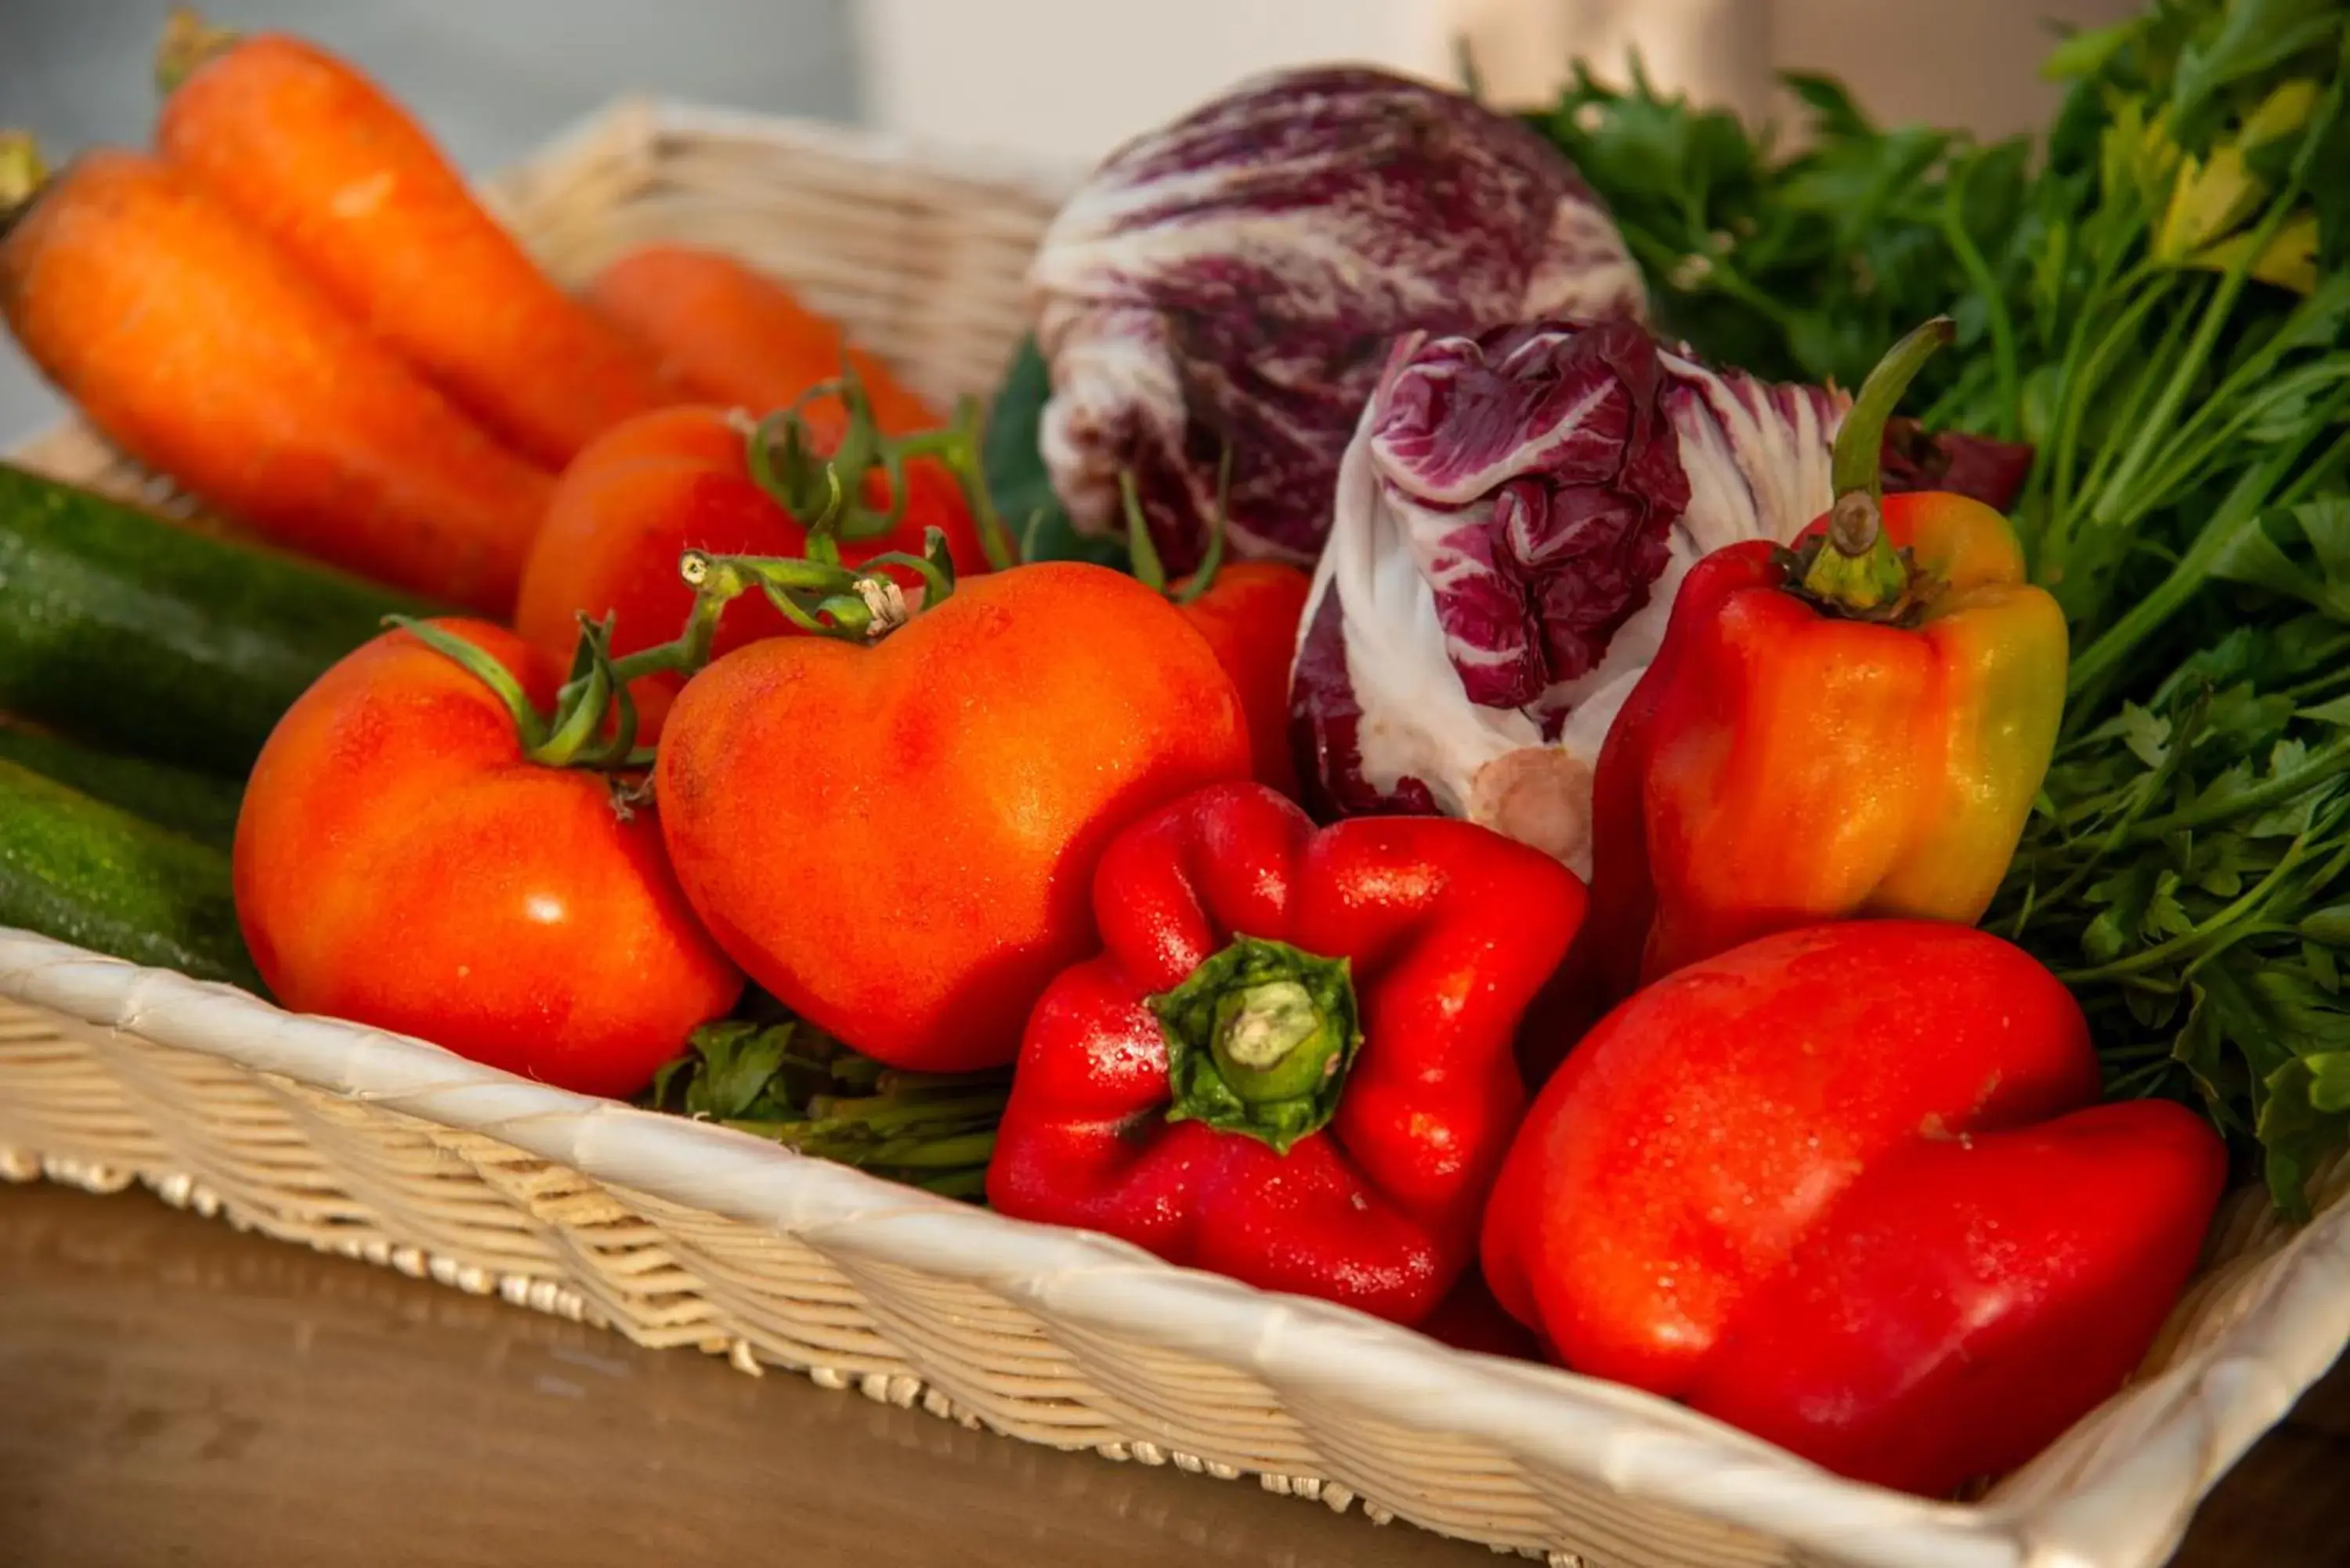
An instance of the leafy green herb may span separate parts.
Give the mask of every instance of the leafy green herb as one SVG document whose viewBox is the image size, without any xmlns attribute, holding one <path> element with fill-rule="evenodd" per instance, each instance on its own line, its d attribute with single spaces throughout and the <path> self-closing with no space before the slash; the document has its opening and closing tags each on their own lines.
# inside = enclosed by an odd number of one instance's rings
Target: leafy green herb
<svg viewBox="0 0 2350 1568">
<path fill-rule="evenodd" d="M 688 1054 L 662 1067 L 644 1098 L 650 1107 L 717 1122 L 813 1155 L 950 1196 L 976 1199 L 983 1193 L 985 1170 L 1009 1085 L 1009 1069 L 955 1075 L 910 1074 L 885 1067 L 821 1032 L 763 1004 L 763 1015 L 715 1023 L 694 1032 Z"/>
<path fill-rule="evenodd" d="M 1992 322 L 1970 296 L 1974 255 L 1997 247 L 2016 223 L 2024 192 L 2027 144 L 2020 139 L 1982 148 L 1962 134 L 1915 127 L 1879 130 L 1837 82 L 1814 75 L 1783 78 L 1808 112 L 1808 148 L 1783 157 L 1770 128 L 1751 134 L 1733 116 L 1659 94 L 1635 61 L 1628 89 L 1605 87 L 1580 65 L 1557 105 L 1530 119 L 1564 151 L 1604 199 L 1648 279 L 1660 325 L 1712 358 L 1772 378 L 1857 387 L 1889 342 L 1959 302 L 1960 354 L 1943 356 L 1918 385 L 1929 397 L 1944 387 L 1953 367 L 1987 344 Z"/>
<path fill-rule="evenodd" d="M 2276 621 L 2255 618 L 2189 656 L 2144 705 L 2132 702 L 2063 743 L 1989 927 L 2042 954 L 2084 1001 L 2116 1095 L 2165 1094 L 2201 1101 L 2223 1130 L 2261 1147 L 2272 1197 L 2287 1212 L 2304 1212 L 2303 1189 L 2315 1159 L 2350 1141 L 2350 1001 L 2341 985 L 2350 939 L 2350 618 L 2304 614 Z"/>
</svg>

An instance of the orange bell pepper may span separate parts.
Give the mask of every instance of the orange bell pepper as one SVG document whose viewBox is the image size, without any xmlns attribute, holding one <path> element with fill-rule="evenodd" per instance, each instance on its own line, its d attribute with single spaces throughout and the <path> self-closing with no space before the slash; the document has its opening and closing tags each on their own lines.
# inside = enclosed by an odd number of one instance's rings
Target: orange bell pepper
<svg viewBox="0 0 2350 1568">
<path fill-rule="evenodd" d="M 1787 550 L 1762 541 L 1727 547 L 1700 560 L 1679 588 L 1663 646 L 1605 742 L 1595 777 L 1595 857 L 1586 981 L 1609 1003 L 1652 979 L 1771 932 L 1847 916 L 1909 917 L 1975 923 L 2000 883 L 2051 758 L 2068 666 L 2065 619 L 2052 597 L 2025 582 L 2024 556 L 2006 519 L 1985 504 L 1950 492 L 1882 496 L 1878 467 L 1885 422 L 1916 369 L 1951 333 L 1940 317 L 1903 339 L 1867 380 L 1838 433 L 1834 456 L 1835 505 Z"/>
</svg>

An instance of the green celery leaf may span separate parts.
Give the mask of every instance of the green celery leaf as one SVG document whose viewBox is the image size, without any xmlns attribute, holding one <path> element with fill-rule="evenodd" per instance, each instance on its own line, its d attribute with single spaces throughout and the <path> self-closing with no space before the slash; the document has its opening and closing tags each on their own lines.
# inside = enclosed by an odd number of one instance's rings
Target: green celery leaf
<svg viewBox="0 0 2350 1568">
<path fill-rule="evenodd" d="M 2332 495 L 2299 505 L 2291 513 L 2293 521 L 2311 547 L 2329 583 L 2350 584 L 2350 495 Z"/>
<path fill-rule="evenodd" d="M 2323 581 L 2312 581 L 2303 568 L 2296 566 L 2263 525 L 2260 516 L 2248 517 L 2220 547 L 2210 568 L 2212 577 L 2255 587 L 2319 605 L 2313 593 L 2322 597 Z"/>
<path fill-rule="evenodd" d="M 2350 623 L 2350 497 L 2327 497 L 2284 511 L 2272 511 L 2251 516 L 2230 534 L 2212 559 L 2211 576 L 2300 600 L 2331 618 Z M 2305 564 L 2288 552 L 2304 549 L 2315 558 Z"/>
<path fill-rule="evenodd" d="M 2336 272 L 2323 278 L 2314 292 L 2300 299 L 2277 326 L 2269 346 L 2280 354 L 2290 350 L 2339 348 L 2350 326 L 2350 274 Z"/>
<path fill-rule="evenodd" d="M 2350 1048 L 2303 1058 L 2310 1073 L 2308 1094 L 2313 1108 L 2322 1113 L 2335 1114 L 2350 1111 Z"/>
<path fill-rule="evenodd" d="M 2196 923 L 2189 915 L 2178 898 L 2182 879 L 2177 872 L 2165 869 L 2156 878 L 2153 891 L 2146 904 L 2142 922 L 2144 932 L 2158 940 L 2183 936 L 2196 929 Z"/>
<path fill-rule="evenodd" d="M 2339 171 L 2350 168 L 2350 114 L 2339 115 L 2326 130 L 2314 161 L 2317 170 L 2337 171 L 2313 182 L 2308 198 L 2317 221 L 2318 246 L 2316 263 L 2322 276 L 2338 276 L 2346 261 L 2350 263 L 2350 181 L 2340 177 Z"/>
<path fill-rule="evenodd" d="M 2155 861 L 2139 859 L 2090 886 L 2085 902 L 2104 909 L 2084 929 L 2081 940 L 2083 951 L 2093 963 L 2106 964 L 2144 944 L 2149 909 L 2156 898 L 2158 881 L 2162 873 Z"/>
<path fill-rule="evenodd" d="M 692 1046 L 701 1058 L 701 1068 L 688 1089 L 687 1113 L 722 1120 L 752 1118 L 774 1088 L 792 1040 L 793 1024 L 764 1025 L 744 1021 L 731 1021 L 705 1026 L 695 1032 Z"/>
<path fill-rule="evenodd" d="M 2216 1123 L 2249 1131 L 2241 1108 L 2246 1080 L 2241 1064 L 2230 1050 L 2228 1034 L 2222 1021 L 2223 1004 L 2216 1003 L 2208 987 L 2191 982 L 2186 988 L 2189 1008 L 2187 1018 L 2173 1043 L 2172 1058 L 2185 1068 Z"/>
<path fill-rule="evenodd" d="M 2120 731 L 2130 752 L 2149 768 L 2160 768 L 2168 759 L 2172 726 L 2170 720 L 2133 704 L 2125 704 L 2120 719 Z"/>
<path fill-rule="evenodd" d="M 2308 1218 L 2307 1180 L 2315 1161 L 2350 1138 L 2350 1094 L 2345 1094 L 2344 1075 L 2350 1054 L 2337 1049 L 2293 1057 L 2279 1065 L 2262 1084 L 2262 1110 L 2255 1131 L 2266 1153 L 2265 1174 L 2272 1199 L 2280 1210 L 2297 1221 Z"/>
<path fill-rule="evenodd" d="M 1814 130 L 1830 138 L 1866 138 L 1876 130 L 1842 83 L 1823 75 L 1796 71 L 1779 72 L 1781 82 L 1813 112 Z"/>
<path fill-rule="evenodd" d="M 2302 918 L 2296 928 L 2298 934 L 2308 940 L 2336 948 L 2350 949 L 2350 902 L 2318 909 Z"/>
<path fill-rule="evenodd" d="M 2140 36 L 2147 26 L 2147 19 L 2141 16 L 2105 27 L 2070 32 L 2043 60 L 2040 72 L 2044 80 L 2068 81 L 2094 76 L 2104 68 L 2118 50 Z"/>
<path fill-rule="evenodd" d="M 2262 695 L 2251 682 L 2240 682 L 2211 693 L 2194 744 L 2200 748 L 2225 742 L 2237 751 L 2258 749 L 2270 745 L 2292 720 L 2295 708 L 2290 697 L 2280 694 Z"/>
<path fill-rule="evenodd" d="M 2180 1000 L 2177 992 L 2153 992 L 2129 987 L 2122 992 L 2124 1003 L 2133 1021 L 2141 1030 L 2150 1033 L 2158 1032 L 2168 1025 L 2177 1015 Z"/>
<path fill-rule="evenodd" d="M 2262 812 L 2243 826 L 2242 831 L 2249 837 L 2264 839 L 2296 838 L 2311 831 L 2324 796 L 2323 790 L 2314 789 Z"/>
<path fill-rule="evenodd" d="M 2233 900 L 2244 888 L 2248 870 L 2256 875 L 2273 860 L 2257 856 L 2251 843 L 2235 833 L 2205 834 L 2193 846 L 2192 862 L 2196 888 L 2220 899 Z M 2206 809 L 2207 798 L 2199 795 L 2197 810 Z M 2249 784 L 2248 769 L 2244 780 Z"/>
<path fill-rule="evenodd" d="M 2199 815 L 2220 813 L 2255 785 L 2255 774 L 2250 760 L 2239 759 L 2206 784 L 2192 797 L 2192 809 Z"/>
<path fill-rule="evenodd" d="M 646 1102 L 657 1109 L 671 1105 L 672 1091 L 681 1075 L 690 1075 L 694 1069 L 695 1059 L 690 1051 L 674 1058 L 658 1067 L 645 1096 Z"/>
</svg>

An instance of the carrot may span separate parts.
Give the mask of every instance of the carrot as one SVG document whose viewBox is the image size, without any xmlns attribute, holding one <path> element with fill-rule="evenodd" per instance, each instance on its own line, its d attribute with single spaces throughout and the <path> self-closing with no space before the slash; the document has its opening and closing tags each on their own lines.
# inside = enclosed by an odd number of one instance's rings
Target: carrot
<svg viewBox="0 0 2350 1568">
<path fill-rule="evenodd" d="M 550 495 L 551 476 L 506 451 L 336 305 L 297 266 L 171 166 L 139 152 L 92 149 L 45 184 L 28 138 L 9 142 L 0 175 L 0 313 L 30 358 L 118 446 L 268 539 L 386 583 L 501 617 L 511 608 L 525 559 Z"/>
<path fill-rule="evenodd" d="M 301 39 L 270 33 L 244 37 L 210 27 L 182 7 L 168 22 L 156 69 L 167 94 L 157 126 L 157 149 L 296 258 L 349 310 L 500 437 L 544 465 L 559 468 L 597 434 L 623 419 L 681 399 L 661 379 L 653 356 L 556 286 L 490 213 L 406 110 L 348 63 Z"/>
<path fill-rule="evenodd" d="M 932 406 L 903 386 L 882 361 L 847 343 L 840 327 L 810 310 L 783 284 L 724 254 L 682 246 L 660 244 L 638 248 L 608 265 L 588 286 L 588 300 L 603 316 L 659 352 L 669 373 L 703 400 L 764 413 L 788 405 L 812 387 L 840 376 L 845 360 L 861 381 L 883 432 L 897 436 L 936 428 L 943 421 Z"/>
</svg>

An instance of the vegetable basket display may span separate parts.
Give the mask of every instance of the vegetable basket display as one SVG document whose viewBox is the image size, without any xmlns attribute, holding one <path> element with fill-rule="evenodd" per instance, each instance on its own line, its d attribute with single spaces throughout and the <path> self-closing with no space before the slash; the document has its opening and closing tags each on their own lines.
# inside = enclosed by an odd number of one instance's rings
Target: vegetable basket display
<svg viewBox="0 0 2350 1568">
<path fill-rule="evenodd" d="M 1218 1475 L 1589 1568 L 1789 1563 L 1956 1568 L 2139 1568 L 2166 1557 L 2204 1492 L 2350 1341 L 2350 1160 L 2320 1170 L 2310 1224 L 2289 1228 L 2257 1190 L 2236 1194 L 2212 1233 L 2201 1272 L 2137 1381 L 2034 1461 L 1968 1503 L 1936 1503 L 1847 1482 L 1657 1398 L 1536 1365 L 1457 1351 L 1353 1312 L 1170 1267 L 1123 1242 L 1012 1220 L 790 1152 L 744 1134 L 554 1089 L 380 1031 L 289 1014 L 244 994 L 16 932 L 0 932 L 0 1173 L 115 1189 L 135 1182 L 231 1223 L 617 1329 L 641 1344 L 723 1353 L 746 1372 L 775 1366 L 1024 1439 Z M 494 183 L 496 205 L 554 275 L 574 282 L 635 244 L 674 239 L 735 254 L 787 279 L 935 399 L 986 389 L 1028 321 L 1024 266 L 1064 189 L 1051 175 L 937 159 L 857 132 L 629 103 Z M 33 444 L 23 461 L 63 478 L 136 494 L 154 487 L 84 431 L 70 427 Z"/>
</svg>

